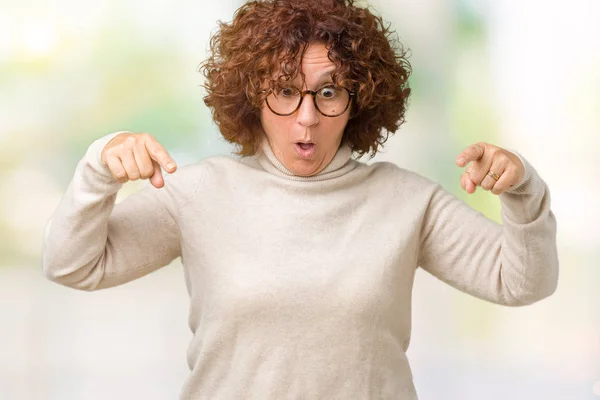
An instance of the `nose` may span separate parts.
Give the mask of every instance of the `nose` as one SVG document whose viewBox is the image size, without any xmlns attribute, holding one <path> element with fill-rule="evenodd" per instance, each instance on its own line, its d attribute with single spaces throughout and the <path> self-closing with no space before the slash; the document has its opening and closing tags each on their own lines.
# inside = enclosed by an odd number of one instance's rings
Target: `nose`
<svg viewBox="0 0 600 400">
<path fill-rule="evenodd" d="M 298 111 L 297 117 L 297 121 L 303 126 L 310 127 L 316 125 L 319 121 L 319 113 L 315 106 L 312 95 L 309 93 L 305 93 L 302 103 Z"/>
</svg>

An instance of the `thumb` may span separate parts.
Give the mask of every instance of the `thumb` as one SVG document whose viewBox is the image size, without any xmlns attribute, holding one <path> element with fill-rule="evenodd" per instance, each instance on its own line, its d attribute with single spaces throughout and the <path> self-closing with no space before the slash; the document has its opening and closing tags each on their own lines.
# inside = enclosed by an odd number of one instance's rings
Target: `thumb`
<svg viewBox="0 0 600 400">
<path fill-rule="evenodd" d="M 162 175 L 162 172 L 160 164 L 155 160 L 152 160 L 154 167 L 154 172 L 152 176 L 150 177 L 150 181 L 153 186 L 157 188 L 162 188 L 164 185 L 164 179 Z"/>
</svg>

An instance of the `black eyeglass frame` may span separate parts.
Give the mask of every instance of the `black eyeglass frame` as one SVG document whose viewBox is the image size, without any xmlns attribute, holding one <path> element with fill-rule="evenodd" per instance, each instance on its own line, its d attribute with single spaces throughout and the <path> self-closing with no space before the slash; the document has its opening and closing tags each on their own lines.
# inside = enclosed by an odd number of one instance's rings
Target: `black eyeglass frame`
<svg viewBox="0 0 600 400">
<path fill-rule="evenodd" d="M 333 115 L 328 115 L 322 112 L 319 108 L 317 104 L 316 96 L 319 91 L 332 86 L 326 86 L 316 91 L 309 90 L 301 91 L 295 87 L 300 93 L 300 100 L 296 108 L 292 112 L 288 113 L 279 113 L 273 110 L 267 99 L 269 95 L 273 93 L 273 89 L 264 90 L 259 93 L 266 93 L 265 97 L 265 101 L 270 111 L 279 116 L 289 116 L 294 114 L 301 106 L 306 94 L 310 94 L 313 99 L 313 103 L 317 111 L 323 116 L 332 118 L 340 116 L 344 114 L 348 109 L 352 101 L 352 97 L 356 94 L 355 93 L 342 86 L 334 86 L 335 88 L 339 88 L 343 89 L 347 91 L 349 95 L 348 102 L 344 110 L 337 114 Z"/>
</svg>

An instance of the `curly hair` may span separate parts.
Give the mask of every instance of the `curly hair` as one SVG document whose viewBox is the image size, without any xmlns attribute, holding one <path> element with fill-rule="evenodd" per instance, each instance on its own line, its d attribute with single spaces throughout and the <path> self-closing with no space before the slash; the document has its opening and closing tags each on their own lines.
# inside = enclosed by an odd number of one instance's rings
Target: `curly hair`
<svg viewBox="0 0 600 400">
<path fill-rule="evenodd" d="M 257 153 L 263 133 L 260 120 L 260 110 L 264 100 L 264 81 L 270 82 L 271 87 L 279 86 L 301 74 L 301 58 L 310 43 L 320 42 L 325 44 L 330 59 L 336 66 L 334 82 L 354 92 L 351 118 L 345 128 L 343 139 L 360 156 L 369 153 L 374 156 L 381 145 L 402 125 L 410 92 L 408 81 L 411 70 L 405 51 L 381 17 L 374 15 L 370 10 L 356 6 L 353 0 L 264 0 L 248 2 L 237 10 L 231 23 L 219 22 L 219 30 L 211 37 L 209 58 L 199 66 L 206 79 L 204 103 L 211 109 L 213 118 L 225 140 L 240 146 L 239 154 L 246 157 Z M 280 76 L 273 80 L 276 71 Z"/>
</svg>

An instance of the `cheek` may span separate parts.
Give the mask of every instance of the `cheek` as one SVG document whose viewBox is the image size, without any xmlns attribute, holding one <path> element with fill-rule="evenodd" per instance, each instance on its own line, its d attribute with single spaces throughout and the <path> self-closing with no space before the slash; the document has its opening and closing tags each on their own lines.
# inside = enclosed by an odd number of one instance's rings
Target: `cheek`
<svg viewBox="0 0 600 400">
<path fill-rule="evenodd" d="M 348 123 L 348 118 L 341 118 L 338 120 L 334 121 L 333 120 L 331 125 L 329 126 L 329 130 L 336 133 L 335 137 L 337 141 L 338 140 L 343 136 L 345 129 Z"/>
<path fill-rule="evenodd" d="M 265 106 L 261 111 L 260 121 L 263 129 L 265 133 L 269 138 L 271 140 L 285 136 L 289 130 L 289 126 L 290 120 L 287 118 L 275 115 Z"/>
<path fill-rule="evenodd" d="M 260 119 L 263 130 L 268 137 L 269 135 L 269 137 L 273 135 L 273 131 L 276 125 L 272 119 L 272 117 L 267 111 L 266 113 L 264 109 L 261 112 L 261 117 Z"/>
<path fill-rule="evenodd" d="M 260 122 L 264 130 L 266 130 L 269 125 L 270 121 L 269 120 L 269 116 L 267 112 L 265 110 L 266 106 L 263 106 L 260 113 Z"/>
</svg>

